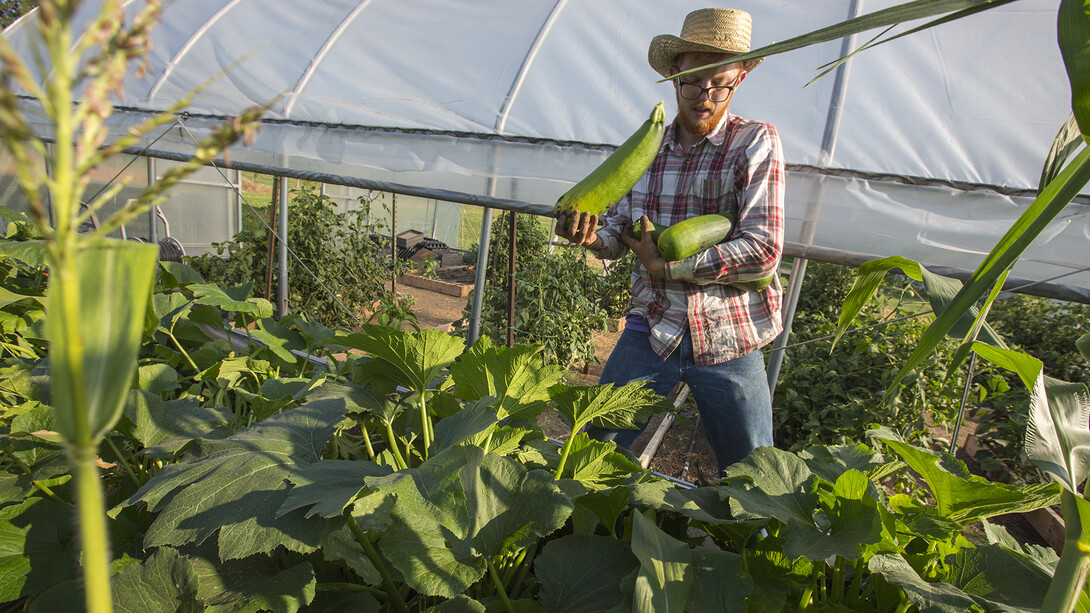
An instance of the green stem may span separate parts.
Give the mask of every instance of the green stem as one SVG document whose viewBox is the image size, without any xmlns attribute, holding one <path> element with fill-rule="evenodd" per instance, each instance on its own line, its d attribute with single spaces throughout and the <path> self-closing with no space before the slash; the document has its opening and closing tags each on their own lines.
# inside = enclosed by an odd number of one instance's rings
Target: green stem
<svg viewBox="0 0 1090 613">
<path fill-rule="evenodd" d="M 362 547 L 375 568 L 379 571 L 388 600 L 399 613 L 408 613 L 409 609 L 392 579 L 384 561 L 369 540 L 366 534 L 350 514 L 346 514 L 347 522 L 350 529 L 357 541 Z"/>
<path fill-rule="evenodd" d="M 911 601 L 909 601 L 906 597 L 902 596 L 902 599 L 897 608 L 895 613 L 906 613 L 912 605 Z"/>
<path fill-rule="evenodd" d="M 1065 540 L 1063 550 L 1040 610 L 1044 613 L 1065 613 L 1074 611 L 1090 570 L 1090 511 L 1090 507 L 1084 499 L 1077 498 L 1075 494 L 1065 489 L 1062 494 L 1062 507 L 1065 526 Z"/>
<path fill-rule="evenodd" d="M 798 603 L 797 610 L 798 612 L 806 611 L 812 600 L 817 577 L 813 577 L 809 586 L 803 591 Z"/>
<path fill-rule="evenodd" d="M 565 465 L 572 446 L 572 440 L 575 435 L 576 429 L 573 428 L 572 433 L 565 441 L 561 451 L 561 456 L 555 474 L 555 479 L 559 480 L 562 476 Z"/>
<path fill-rule="evenodd" d="M 319 583 L 315 585 L 316 591 L 335 591 L 364 592 L 372 594 L 386 600 L 390 598 L 386 591 L 373 586 L 368 585 L 344 582 L 329 582 L 327 583 Z"/>
<path fill-rule="evenodd" d="M 426 398 L 426 390 L 420 390 L 420 408 L 422 421 L 423 455 L 424 460 L 427 460 L 429 456 L 429 449 L 432 439 L 431 426 L 431 422 L 427 407 Z"/>
<path fill-rule="evenodd" d="M 49 498 L 66 506 L 71 506 L 71 503 L 61 498 L 46 485 L 39 480 L 32 481 L 32 483 Z"/>
<path fill-rule="evenodd" d="M 141 487 L 141 482 L 124 457 L 116 446 L 111 437 L 107 436 L 105 439 L 109 446 L 118 458 L 118 462 L 123 468 L 137 486 L 137 487 Z"/>
<path fill-rule="evenodd" d="M 371 444 L 369 432 L 365 424 L 361 421 L 360 423 L 361 431 L 368 454 L 370 460 L 373 461 L 375 460 L 375 453 L 372 444 Z"/>
<path fill-rule="evenodd" d="M 87 610 L 92 613 L 109 613 L 113 611 L 113 604 L 110 587 L 110 560 L 104 499 L 93 446 L 86 445 L 75 450 L 73 454 L 75 461 L 75 477 L 77 482 L 79 529 L 83 552 L 82 566 Z"/>
<path fill-rule="evenodd" d="M 489 575 L 508 613 L 515 613 L 514 607 L 506 592 L 503 584 L 500 579 L 490 556 L 485 556 L 485 560 L 487 565 Z"/>
<path fill-rule="evenodd" d="M 841 556 L 837 556 L 834 563 L 834 567 L 830 599 L 835 602 L 843 604 L 845 587 L 844 582 L 844 569 L 845 561 Z"/>
<path fill-rule="evenodd" d="M 172 331 L 173 325 L 172 325 L 171 329 L 165 331 L 168 336 L 193 369 L 194 373 L 200 373 L 200 369 L 196 365 L 190 356 L 179 341 L 177 340 Z"/>
<path fill-rule="evenodd" d="M 534 560 L 536 556 L 538 544 L 535 543 L 523 551 L 529 552 L 520 560 L 520 567 L 514 583 L 510 592 L 517 598 L 521 597 L 526 585 L 526 579 L 533 565 Z"/>
<path fill-rule="evenodd" d="M 403 470 L 408 468 L 408 466 L 403 458 L 397 445 L 397 438 L 393 431 L 392 422 L 386 422 L 385 424 L 388 444 L 391 451 L 399 468 Z"/>
<path fill-rule="evenodd" d="M 865 559 L 861 557 L 855 561 L 854 569 L 854 573 L 848 595 L 848 606 L 854 609 L 858 610 L 862 602 L 861 593 L 862 578 L 865 566 Z"/>
</svg>

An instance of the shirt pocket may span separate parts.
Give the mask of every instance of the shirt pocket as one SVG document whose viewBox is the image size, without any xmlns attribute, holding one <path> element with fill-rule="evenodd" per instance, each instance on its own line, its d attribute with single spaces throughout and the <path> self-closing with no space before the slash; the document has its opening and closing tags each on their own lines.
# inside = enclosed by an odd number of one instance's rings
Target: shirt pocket
<svg viewBox="0 0 1090 613">
<path fill-rule="evenodd" d="M 732 189 L 733 181 L 732 177 L 721 175 L 711 177 L 697 177 L 691 184 L 687 194 L 688 205 L 694 214 L 727 213 L 736 213 L 737 209 L 736 198 Z"/>
</svg>

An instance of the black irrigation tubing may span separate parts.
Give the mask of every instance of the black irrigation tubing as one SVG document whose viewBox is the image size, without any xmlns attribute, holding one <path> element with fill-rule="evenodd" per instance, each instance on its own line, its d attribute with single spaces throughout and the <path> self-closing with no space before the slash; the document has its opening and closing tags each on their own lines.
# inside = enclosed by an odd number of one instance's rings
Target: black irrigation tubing
<svg viewBox="0 0 1090 613">
<path fill-rule="evenodd" d="M 238 188 L 231 182 L 220 167 L 212 162 L 211 166 L 216 169 L 225 182 L 229 183 L 241 200 L 268 231 L 279 241 L 287 246 L 287 251 L 294 259 L 335 302 L 344 311 L 358 324 L 362 325 L 361 321 L 340 299 L 337 295 L 328 288 L 294 251 L 288 243 L 274 230 L 248 201 Z M 197 143 L 196 138 L 180 119 L 176 122 L 186 133 L 193 142 Z M 279 206 L 278 202 L 271 206 Z"/>
</svg>

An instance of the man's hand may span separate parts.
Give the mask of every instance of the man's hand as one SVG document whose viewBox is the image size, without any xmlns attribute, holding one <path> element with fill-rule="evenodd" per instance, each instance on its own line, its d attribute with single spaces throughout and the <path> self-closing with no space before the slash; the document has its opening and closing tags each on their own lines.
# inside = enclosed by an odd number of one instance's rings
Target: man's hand
<svg viewBox="0 0 1090 613">
<path fill-rule="evenodd" d="M 640 239 L 636 239 L 630 232 L 622 234 L 622 239 L 641 262 L 651 277 L 666 278 L 666 261 L 659 252 L 651 236 L 651 223 L 645 214 L 640 219 L 642 232 Z"/>
<path fill-rule="evenodd" d="M 596 229 L 599 216 L 579 211 L 574 211 L 570 213 L 558 215 L 555 232 L 558 236 L 580 246 L 589 247 L 597 243 Z"/>
</svg>

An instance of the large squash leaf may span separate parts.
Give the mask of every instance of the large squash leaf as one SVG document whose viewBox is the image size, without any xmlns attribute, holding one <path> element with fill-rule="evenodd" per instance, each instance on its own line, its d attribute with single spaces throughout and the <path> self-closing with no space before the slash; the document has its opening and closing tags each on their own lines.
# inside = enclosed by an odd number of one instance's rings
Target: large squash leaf
<svg viewBox="0 0 1090 613">
<path fill-rule="evenodd" d="M 111 579 L 115 610 L 126 613 L 183 613 L 205 611 L 203 604 L 198 598 L 198 577 L 191 560 L 178 554 L 176 550 L 166 547 L 155 550 L 142 564 L 130 564 Z"/>
<path fill-rule="evenodd" d="M 518 462 L 493 454 L 485 454 L 480 448 L 459 446 L 437 454 L 415 469 L 400 471 L 389 476 L 368 478 L 367 485 L 383 494 L 392 494 L 398 498 L 392 512 L 394 523 L 382 534 L 379 546 L 383 553 L 404 576 L 407 585 L 423 593 L 453 598 L 482 577 L 486 568 L 486 558 L 528 546 L 562 526 L 572 511 L 573 505 L 546 472 L 528 470 Z"/>
<path fill-rule="evenodd" d="M 626 593 L 621 587 L 627 577 L 636 573 L 640 565 L 639 561 L 622 541 L 602 536 L 586 535 L 567 535 L 545 545 L 535 562 L 535 575 L 541 583 L 541 613 L 623 613 L 631 610 L 631 589 Z"/>
<path fill-rule="evenodd" d="M 570 387 L 554 395 L 553 399 L 557 410 L 571 427 L 573 432 L 578 432 L 582 427 L 591 422 L 600 427 L 619 428 L 635 428 L 643 425 L 650 416 L 658 412 L 674 410 L 672 403 L 644 386 L 643 382 L 636 381 L 622 386 L 611 384 Z"/>
<path fill-rule="evenodd" d="M 187 457 L 175 464 L 168 465 L 132 496 L 111 512 L 142 502 L 157 516 L 144 536 L 144 546 L 200 544 L 218 532 L 219 556 L 226 560 L 267 552 L 281 545 L 292 551 L 311 552 L 321 544 L 327 520 L 307 519 L 302 510 L 277 515 L 289 492 L 288 477 L 304 466 L 318 461 L 325 444 L 345 412 L 345 402 L 338 399 L 323 399 L 269 418 L 242 432 L 221 441 L 198 440 Z"/>
<path fill-rule="evenodd" d="M 499 419 L 511 416 L 521 419 L 533 419 L 547 406 L 549 398 L 548 389 L 560 381 L 565 369 L 557 365 L 543 365 L 541 357 L 542 345 L 519 345 L 510 348 L 494 346 L 488 337 L 482 336 L 465 354 L 462 360 L 451 365 L 451 374 L 455 384 L 455 394 L 467 400 L 475 400 L 495 395 L 499 402 Z"/>
<path fill-rule="evenodd" d="M 464 340 L 430 328 L 419 332 L 408 332 L 377 325 L 363 325 L 363 334 L 352 334 L 339 339 L 340 343 L 366 352 L 376 359 L 387 363 L 393 370 L 385 370 L 387 374 L 396 373 L 397 383 L 416 391 L 425 390 L 430 382 L 441 374 L 464 350 Z"/>
</svg>

